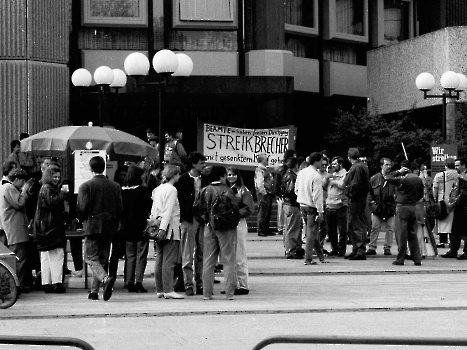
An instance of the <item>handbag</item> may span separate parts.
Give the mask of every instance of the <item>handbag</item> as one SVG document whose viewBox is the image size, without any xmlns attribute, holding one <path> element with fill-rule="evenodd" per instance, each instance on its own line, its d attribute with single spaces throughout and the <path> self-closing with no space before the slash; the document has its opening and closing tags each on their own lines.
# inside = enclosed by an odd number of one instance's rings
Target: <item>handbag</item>
<svg viewBox="0 0 467 350">
<path fill-rule="evenodd" d="M 145 231 L 148 235 L 150 239 L 152 239 L 156 242 L 161 242 L 167 240 L 168 240 L 167 235 L 169 229 L 168 227 L 166 231 L 160 229 L 161 219 L 160 215 L 154 221 L 152 220 L 148 220 L 148 223 L 146 228 Z"/>
<path fill-rule="evenodd" d="M 437 220 L 442 220 L 446 218 L 449 215 L 447 206 L 444 200 L 443 198 L 443 200 L 436 202 L 432 207 L 434 215 Z M 444 189 L 443 193 L 444 195 L 445 191 L 446 175 L 443 171 L 444 179 L 443 185 Z"/>
</svg>

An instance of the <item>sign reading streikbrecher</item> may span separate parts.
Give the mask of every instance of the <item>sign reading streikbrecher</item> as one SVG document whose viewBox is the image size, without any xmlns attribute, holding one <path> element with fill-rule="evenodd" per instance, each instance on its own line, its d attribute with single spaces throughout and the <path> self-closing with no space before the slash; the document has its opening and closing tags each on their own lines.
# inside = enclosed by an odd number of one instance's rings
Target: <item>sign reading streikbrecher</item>
<svg viewBox="0 0 467 350">
<path fill-rule="evenodd" d="M 274 166 L 279 165 L 283 157 L 284 152 L 290 148 L 294 148 L 295 140 L 295 126 L 290 126 L 277 128 L 261 129 L 251 129 L 203 123 L 199 123 L 199 127 L 198 140 L 202 140 L 202 145 L 199 145 L 207 159 L 207 163 L 214 164 L 231 165 L 236 167 L 250 170 L 257 165 L 257 156 L 265 152 L 269 157 L 269 165 Z"/>
</svg>

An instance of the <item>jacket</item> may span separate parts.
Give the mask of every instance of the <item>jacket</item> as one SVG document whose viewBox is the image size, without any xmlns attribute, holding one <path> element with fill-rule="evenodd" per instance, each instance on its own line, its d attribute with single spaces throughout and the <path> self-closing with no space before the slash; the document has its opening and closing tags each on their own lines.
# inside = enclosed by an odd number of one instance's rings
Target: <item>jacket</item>
<svg viewBox="0 0 467 350">
<path fill-rule="evenodd" d="M 395 209 L 396 205 L 395 200 L 396 188 L 394 184 L 386 181 L 382 173 L 377 173 L 370 178 L 370 186 L 368 196 L 368 201 L 370 205 L 370 208 L 373 214 L 381 218 L 387 218 L 391 217 L 395 215 Z"/>
<path fill-rule="evenodd" d="M 175 186 L 178 192 L 178 197 L 180 208 L 180 221 L 192 223 L 193 221 L 193 204 L 198 194 L 195 191 L 194 184 L 194 180 L 192 176 L 188 172 L 181 175 Z M 207 186 L 209 183 L 208 177 L 204 174 L 201 174 L 201 189 Z"/>
<path fill-rule="evenodd" d="M 263 164 L 259 164 L 256 168 L 254 177 L 255 187 L 257 194 L 265 195 L 274 193 L 274 179 L 269 169 L 267 169 Z"/>
<path fill-rule="evenodd" d="M 295 192 L 295 185 L 297 177 L 297 173 L 292 169 L 288 169 L 285 173 L 282 178 L 282 182 L 281 191 L 283 199 L 283 204 L 296 207 L 299 207 L 299 203 L 297 201 L 297 196 Z"/>
<path fill-rule="evenodd" d="M 326 200 L 326 208 L 330 210 L 337 210 L 344 206 L 348 206 L 348 199 L 345 194 L 344 181 L 346 175 L 346 171 L 343 167 L 339 172 L 334 173 L 332 178 L 328 178 L 326 179 L 324 187 L 327 187 L 328 193 Z"/>
<path fill-rule="evenodd" d="M 28 242 L 30 240 L 29 236 L 28 223 L 25 206 L 28 199 L 28 194 L 19 190 L 11 183 L 6 183 L 1 187 L 0 208 L 2 212 L 3 228 L 6 234 L 9 245 Z"/>
<path fill-rule="evenodd" d="M 155 188 L 152 193 L 153 204 L 152 205 L 150 218 L 152 219 L 161 218 L 160 229 L 167 231 L 167 239 L 180 240 L 181 238 L 180 223 L 180 208 L 177 196 L 177 190 L 171 183 L 164 183 Z"/>
<path fill-rule="evenodd" d="M 117 183 L 108 179 L 102 175 L 95 175 L 93 178 L 81 184 L 78 191 L 77 208 L 78 217 L 83 221 L 84 235 L 90 235 L 103 234 L 113 236 L 117 230 L 123 209 L 121 192 L 121 188 Z"/>
<path fill-rule="evenodd" d="M 246 218 L 250 216 L 254 211 L 255 208 L 253 198 L 250 191 L 244 186 L 239 187 L 233 186 L 232 189 L 236 196 L 237 196 L 239 209 L 240 218 Z"/>
<path fill-rule="evenodd" d="M 358 160 L 352 165 L 344 180 L 344 185 L 346 189 L 347 193 L 346 194 L 351 202 L 355 202 L 364 199 L 366 200 L 369 190 L 369 172 L 368 168 L 365 163 Z"/>
</svg>

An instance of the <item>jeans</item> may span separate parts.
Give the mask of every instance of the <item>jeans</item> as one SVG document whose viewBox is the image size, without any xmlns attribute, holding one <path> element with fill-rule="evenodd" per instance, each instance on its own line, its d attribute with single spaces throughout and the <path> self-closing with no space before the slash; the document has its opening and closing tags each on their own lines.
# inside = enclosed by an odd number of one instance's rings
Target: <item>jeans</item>
<svg viewBox="0 0 467 350">
<path fill-rule="evenodd" d="M 192 224 L 186 221 L 181 222 L 181 242 L 180 240 L 182 255 L 182 263 L 184 283 L 185 289 L 191 287 L 192 289 L 195 281 L 196 289 L 202 288 L 203 251 L 204 240 L 203 237 L 203 226 L 193 218 Z"/>
<path fill-rule="evenodd" d="M 143 282 L 144 274 L 147 264 L 147 258 L 149 246 L 149 239 L 143 239 L 143 240 L 134 242 L 130 241 L 126 241 L 126 267 L 125 271 L 127 283 L 135 283 L 133 282 L 141 283 Z"/>
<path fill-rule="evenodd" d="M 277 198 L 277 227 L 279 231 L 284 231 L 285 229 L 285 217 L 283 200 L 279 198 L 278 200 Z"/>
<path fill-rule="evenodd" d="M 93 276 L 91 284 L 91 292 L 97 293 L 100 285 L 104 278 L 108 275 L 106 271 L 108 269 L 111 240 L 110 236 L 106 235 L 91 235 L 85 237 L 86 258 L 85 262 L 90 266 Z"/>
<path fill-rule="evenodd" d="M 204 232 L 204 248 L 203 271 L 203 295 L 210 298 L 212 296 L 214 280 L 214 268 L 217 263 L 219 255 L 221 255 L 221 262 L 224 266 L 225 293 L 227 297 L 233 297 L 237 282 L 235 278 L 236 254 L 236 244 L 237 234 L 236 229 L 221 231 L 217 231 L 210 228 L 210 225 L 206 225 Z"/>
<path fill-rule="evenodd" d="M 305 256 L 305 260 L 312 260 L 313 253 L 313 249 L 314 249 L 320 261 L 324 261 L 324 255 L 322 251 L 321 246 L 319 239 L 318 232 L 319 224 L 316 220 L 318 215 L 316 208 L 310 207 L 303 207 L 303 205 L 300 209 L 306 226 L 306 239 Z"/>
<path fill-rule="evenodd" d="M 352 201 L 349 202 L 350 220 L 352 226 L 352 230 L 350 232 L 350 236 L 352 243 L 352 252 L 361 255 L 365 255 L 366 249 L 367 228 L 366 205 L 367 199 L 365 197 L 354 202 Z"/>
<path fill-rule="evenodd" d="M 384 220 L 378 216 L 372 213 L 371 218 L 372 226 L 370 236 L 369 248 L 376 250 L 377 248 L 377 242 L 381 228 L 384 222 L 386 225 L 386 231 L 384 247 L 386 249 L 390 249 L 393 243 L 393 234 L 395 222 L 395 217 L 393 216 L 389 217 Z"/>
<path fill-rule="evenodd" d="M 258 214 L 257 219 L 258 233 L 268 233 L 270 230 L 270 226 L 269 228 L 271 218 L 272 206 L 272 202 L 273 196 L 270 194 L 261 195 L 263 194 L 258 194 Z"/>
<path fill-rule="evenodd" d="M 398 237 L 399 247 L 398 253 L 396 261 L 403 263 L 407 252 L 407 241 L 414 262 L 417 263 L 421 262 L 421 255 L 418 242 L 417 233 L 417 224 L 416 209 L 415 205 L 402 205 L 398 204 L 396 207 L 396 217 L 395 232 Z"/>
<path fill-rule="evenodd" d="M 332 251 L 337 251 L 341 253 L 345 254 L 347 241 L 348 227 L 348 206 L 343 206 L 338 209 L 326 209 L 326 220 Z"/>
<path fill-rule="evenodd" d="M 179 251 L 180 241 L 171 239 L 171 240 L 161 242 L 156 244 L 155 278 L 156 290 L 157 293 L 170 293 L 174 291 L 174 269 L 178 259 Z"/>
<path fill-rule="evenodd" d="M 246 239 L 248 231 L 247 223 L 245 218 L 241 218 L 239 223 L 237 227 L 236 260 L 236 276 L 237 286 L 240 288 L 249 289 L 249 276 L 247 260 L 246 245 L 247 239 Z"/>
<path fill-rule="evenodd" d="M 288 256 L 292 256 L 296 254 L 297 249 L 301 249 L 302 245 L 301 229 L 302 227 L 302 219 L 299 207 L 284 204 L 283 208 L 284 212 L 284 242 L 286 254 Z"/>
</svg>

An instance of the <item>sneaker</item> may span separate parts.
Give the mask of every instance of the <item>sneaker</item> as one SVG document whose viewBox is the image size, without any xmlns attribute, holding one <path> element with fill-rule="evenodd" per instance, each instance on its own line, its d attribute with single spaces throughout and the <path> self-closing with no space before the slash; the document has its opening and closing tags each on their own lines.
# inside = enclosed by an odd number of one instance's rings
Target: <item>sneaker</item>
<svg viewBox="0 0 467 350">
<path fill-rule="evenodd" d="M 181 295 L 175 292 L 172 292 L 168 293 L 164 293 L 164 298 L 167 299 L 183 299 L 185 298 Z"/>
<path fill-rule="evenodd" d="M 164 293 L 162 292 L 156 294 L 157 298 L 163 298 L 164 297 Z"/>
<path fill-rule="evenodd" d="M 111 297 L 112 296 L 113 288 L 115 282 L 115 278 L 114 277 L 106 276 L 103 281 L 104 287 L 103 299 L 104 301 L 108 301 Z"/>
<path fill-rule="evenodd" d="M 391 250 L 389 248 L 385 248 L 384 251 L 384 255 L 388 256 L 392 255 Z"/>
<path fill-rule="evenodd" d="M 194 294 L 193 288 L 191 287 L 187 287 L 185 293 L 186 296 L 193 296 Z"/>
<path fill-rule="evenodd" d="M 315 261 L 309 260 L 305 260 L 304 265 L 315 265 L 318 263 Z"/>
<path fill-rule="evenodd" d="M 368 249 L 365 254 L 368 256 L 369 255 L 377 255 L 377 254 L 376 250 L 372 249 Z"/>
<path fill-rule="evenodd" d="M 99 299 L 98 294 L 97 292 L 89 292 L 88 297 L 89 300 L 97 300 Z"/>
<path fill-rule="evenodd" d="M 83 276 L 83 270 L 79 270 L 77 271 L 73 271 L 72 273 L 72 277 L 82 278 Z"/>
</svg>

